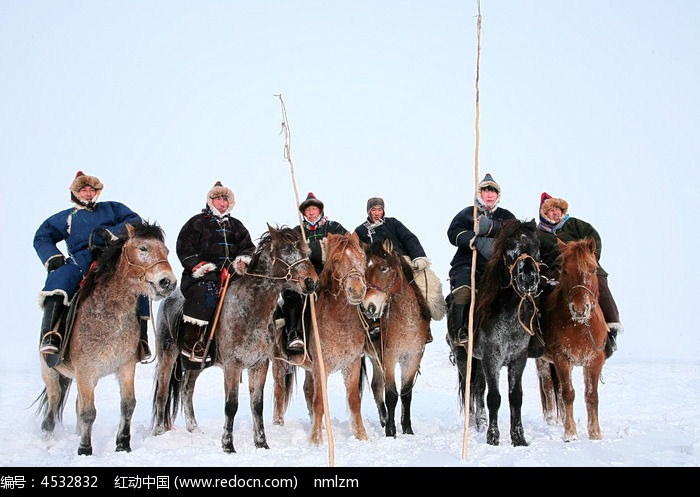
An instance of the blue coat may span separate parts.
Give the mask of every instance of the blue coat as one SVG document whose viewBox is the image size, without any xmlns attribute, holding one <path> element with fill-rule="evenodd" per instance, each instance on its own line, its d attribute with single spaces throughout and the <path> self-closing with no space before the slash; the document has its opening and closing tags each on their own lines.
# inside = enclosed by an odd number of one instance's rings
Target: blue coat
<svg viewBox="0 0 700 497">
<path fill-rule="evenodd" d="M 51 216 L 40 225 L 35 234 L 33 244 L 35 251 L 46 268 L 50 259 L 63 255 L 57 245 L 64 240 L 68 253 L 66 264 L 48 274 L 41 293 L 42 297 L 53 294 L 64 294 L 64 304 L 68 305 L 70 300 L 78 289 L 82 279 L 89 269 L 93 259 L 89 246 L 91 235 L 97 228 L 105 228 L 118 237 L 126 232 L 125 223 L 136 224 L 143 222 L 141 217 L 122 203 L 111 201 L 97 202 L 92 210 L 80 207 L 66 209 Z"/>
</svg>

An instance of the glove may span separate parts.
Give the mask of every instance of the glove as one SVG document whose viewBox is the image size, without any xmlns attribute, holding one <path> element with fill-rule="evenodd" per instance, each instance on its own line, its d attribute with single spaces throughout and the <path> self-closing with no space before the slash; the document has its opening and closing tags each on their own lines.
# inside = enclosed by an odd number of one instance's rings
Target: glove
<svg viewBox="0 0 700 497">
<path fill-rule="evenodd" d="M 251 260 L 251 256 L 239 256 L 234 259 L 234 268 L 237 274 L 242 275 L 246 273 L 247 267 Z"/>
<path fill-rule="evenodd" d="M 66 260 L 62 254 L 58 254 L 60 255 L 54 256 L 47 261 L 46 266 L 49 273 L 64 265 Z"/>
<path fill-rule="evenodd" d="M 206 274 L 212 271 L 216 271 L 216 266 L 212 263 L 207 262 L 203 261 L 198 264 L 192 269 L 193 277 L 196 278 L 201 278 Z"/>
<path fill-rule="evenodd" d="M 487 235 L 491 230 L 493 226 L 493 222 L 489 217 L 485 215 L 480 215 L 477 220 L 478 224 L 478 230 L 476 234 L 480 236 Z"/>
<path fill-rule="evenodd" d="M 118 239 L 111 231 L 106 228 L 102 227 L 103 228 L 98 228 L 93 231 L 93 236 L 99 236 L 103 240 L 105 245 L 109 245 L 113 241 Z"/>
<path fill-rule="evenodd" d="M 489 260 L 493 254 L 493 249 L 494 239 L 492 238 L 479 236 L 472 239 L 470 245 L 472 249 L 476 249 L 480 255 Z"/>
<path fill-rule="evenodd" d="M 429 262 L 427 258 L 423 257 L 418 257 L 414 259 L 413 258 L 412 265 L 415 271 L 421 271 L 425 269 L 429 266 Z"/>
</svg>

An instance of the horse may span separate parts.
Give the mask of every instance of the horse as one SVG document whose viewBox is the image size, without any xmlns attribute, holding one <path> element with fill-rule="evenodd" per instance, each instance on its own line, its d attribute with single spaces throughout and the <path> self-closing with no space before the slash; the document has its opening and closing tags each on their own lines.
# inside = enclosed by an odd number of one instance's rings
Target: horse
<svg viewBox="0 0 700 497">
<path fill-rule="evenodd" d="M 494 241 L 493 253 L 487 263 L 483 274 L 476 304 L 476 322 L 470 383 L 470 413 L 474 413 L 474 420 L 477 430 L 481 431 L 486 420 L 484 405 L 484 395 L 487 387 L 488 428 L 486 436 L 487 444 L 498 445 L 500 440 L 498 424 L 498 413 L 501 402 L 499 387 L 500 370 L 506 366 L 508 377 L 508 396 L 510 411 L 510 437 L 513 446 L 527 446 L 521 419 L 522 396 L 522 377 L 527 361 L 528 344 L 535 331 L 540 279 L 540 250 L 534 221 L 511 220 L 504 222 Z M 457 347 L 455 352 L 459 381 L 459 396 L 463 407 L 466 385 L 466 355 L 464 347 Z"/>
<path fill-rule="evenodd" d="M 254 443 L 257 448 L 269 448 L 263 423 L 263 393 L 270 361 L 273 355 L 277 332 L 271 318 L 281 291 L 287 288 L 306 294 L 312 293 L 318 285 L 318 277 L 309 258 L 310 252 L 309 246 L 298 231 L 287 227 L 277 229 L 268 225 L 268 231 L 262 235 L 245 273 L 234 279 L 222 297 L 220 318 L 215 333 L 215 357 L 213 364 L 223 368 L 225 387 L 225 422 L 221 442 L 224 453 L 236 453 L 233 438 L 233 426 L 238 407 L 239 386 L 243 371 L 247 369 L 250 395 L 250 407 L 253 418 Z M 180 405 L 184 411 L 187 431 L 193 432 L 198 428 L 193 405 L 193 396 L 196 382 L 203 369 L 184 370 L 180 353 L 182 345 L 179 334 L 184 298 L 179 290 L 160 305 L 157 323 L 158 359 L 155 376 L 152 409 L 152 434 L 159 435 L 171 429 Z"/>
<path fill-rule="evenodd" d="M 394 250 L 392 241 L 387 239 L 382 243 L 376 242 L 366 246 L 367 268 L 365 275 L 367 291 L 361 307 L 369 320 L 381 319 L 381 331 L 378 338 L 367 342 L 366 356 L 370 359 L 373 369 L 371 385 L 381 424 L 387 437 L 396 437 L 395 412 L 399 397 L 396 384 L 396 366 L 400 364 L 401 376 L 401 426 L 403 434 L 414 434 L 411 422 L 411 405 L 413 389 L 419 370 L 430 328 L 431 315 L 424 295 L 414 283 L 413 271 L 408 261 Z"/>
<path fill-rule="evenodd" d="M 130 452 L 130 425 L 136 402 L 134 386 L 135 367 L 139 360 L 140 327 L 136 312 L 138 295 L 145 294 L 157 301 L 171 294 L 176 289 L 177 279 L 167 259 L 169 252 L 164 242 L 164 233 L 158 225 L 146 223 L 134 225 L 127 224 L 127 233 L 110 244 L 96 261 L 96 266 L 89 271 L 73 301 L 78 303 L 74 311 L 72 325 L 66 336 L 67 346 L 62 362 L 50 369 L 42 359 L 41 374 L 46 387 L 37 399 L 39 403 L 38 411 L 43 417 L 41 428 L 46 437 L 51 436 L 57 421 L 61 422 L 64 407 L 72 382 L 77 383 L 77 428 L 80 438 L 78 455 L 92 455 L 91 433 L 96 414 L 94 399 L 97 383 L 103 377 L 114 374 L 119 382 L 121 397 L 121 418 L 116 440 L 116 451 Z"/>
<path fill-rule="evenodd" d="M 598 281 L 594 239 L 587 239 L 566 243 L 558 240 L 561 268 L 558 278 L 559 283 L 546 298 L 543 310 L 543 337 L 545 341 L 545 353 L 536 360 L 544 419 L 552 425 L 561 420 L 564 425 L 564 442 L 578 439 L 573 410 L 575 392 L 572 381 L 572 371 L 575 366 L 581 366 L 583 370 L 588 435 L 589 439 L 598 440 L 602 439 L 598 416 L 598 384 L 605 361 L 605 344 L 608 328 L 598 302 Z"/>
<path fill-rule="evenodd" d="M 363 356 L 367 332 L 361 318 L 359 307 L 366 292 L 365 274 L 366 266 L 366 255 L 355 232 L 342 235 L 328 234 L 326 241 L 326 261 L 319 277 L 318 299 L 315 305 L 315 313 L 317 317 L 317 330 L 308 334 L 307 353 L 290 356 L 288 364 L 277 360 L 273 366 L 273 374 L 275 378 L 275 409 L 273 418 L 276 424 L 283 424 L 285 409 L 290 400 L 297 366 L 306 370 L 303 388 L 308 411 L 311 419 L 310 444 L 320 445 L 323 440 L 321 427 L 324 413 L 323 409 L 322 382 L 326 382 L 330 374 L 340 371 L 344 379 L 347 403 L 351 414 L 351 428 L 354 436 L 359 440 L 368 440 L 361 413 L 361 400 L 364 372 Z M 316 357 L 316 341 L 319 340 L 325 375 L 321 373 L 320 361 Z"/>
</svg>

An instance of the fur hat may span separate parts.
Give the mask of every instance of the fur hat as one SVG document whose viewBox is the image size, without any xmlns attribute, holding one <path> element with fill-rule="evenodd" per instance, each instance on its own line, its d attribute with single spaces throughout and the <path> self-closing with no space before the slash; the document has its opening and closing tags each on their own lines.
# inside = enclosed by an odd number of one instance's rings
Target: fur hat
<svg viewBox="0 0 700 497">
<path fill-rule="evenodd" d="M 562 213 L 562 218 L 566 216 L 568 212 L 568 202 L 561 198 L 554 198 L 546 192 L 541 193 L 540 208 L 540 217 L 547 221 L 551 223 L 553 221 L 547 217 L 546 214 L 550 209 L 557 207 L 561 209 Z"/>
<path fill-rule="evenodd" d="M 378 206 L 385 210 L 385 206 L 384 201 L 381 197 L 373 197 L 369 199 L 368 198 L 366 209 L 367 213 L 369 214 L 369 213 L 373 207 L 377 207 Z"/>
<path fill-rule="evenodd" d="M 96 190 L 96 194 L 92 202 L 94 203 L 103 188 L 103 185 L 97 177 L 85 175 L 82 171 L 78 171 L 69 188 L 71 192 L 71 200 L 76 203 L 83 204 L 85 203 L 80 200 L 79 191 L 86 186 L 90 186 Z"/>
<path fill-rule="evenodd" d="M 500 197 L 501 189 L 499 184 L 495 181 L 490 173 L 487 173 L 480 183 L 478 185 L 478 192 L 481 192 L 482 189 L 488 186 L 495 188 Z"/>
<path fill-rule="evenodd" d="M 324 205 L 322 201 L 316 198 L 316 196 L 311 192 L 309 192 L 305 200 L 299 204 L 299 210 L 303 215 L 306 208 L 310 206 L 317 206 L 323 214 L 324 210 Z"/>
<path fill-rule="evenodd" d="M 207 205 L 214 214 L 222 216 L 229 213 L 233 208 L 235 204 L 235 197 L 233 191 L 229 188 L 222 185 L 221 181 L 217 181 L 207 195 Z M 224 213 L 220 213 L 213 205 L 213 199 L 223 195 L 227 196 L 229 201 L 229 207 Z"/>
</svg>

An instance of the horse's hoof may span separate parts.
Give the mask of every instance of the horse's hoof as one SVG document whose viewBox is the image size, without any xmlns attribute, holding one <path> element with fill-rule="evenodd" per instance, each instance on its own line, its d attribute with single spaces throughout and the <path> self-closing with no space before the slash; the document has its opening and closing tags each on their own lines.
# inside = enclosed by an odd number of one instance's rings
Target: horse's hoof
<svg viewBox="0 0 700 497">
<path fill-rule="evenodd" d="M 90 456 L 93 454 L 92 447 L 90 446 L 86 447 L 80 446 L 78 449 L 78 455 L 83 455 Z"/>
<path fill-rule="evenodd" d="M 131 449 L 129 445 L 121 446 L 123 445 L 118 445 L 115 450 L 115 452 L 127 452 L 127 453 L 131 452 Z"/>
<path fill-rule="evenodd" d="M 260 442 L 262 443 L 257 443 L 255 444 L 257 449 L 258 448 L 269 449 L 267 442 Z"/>
</svg>

